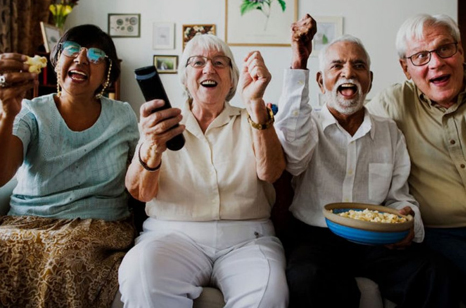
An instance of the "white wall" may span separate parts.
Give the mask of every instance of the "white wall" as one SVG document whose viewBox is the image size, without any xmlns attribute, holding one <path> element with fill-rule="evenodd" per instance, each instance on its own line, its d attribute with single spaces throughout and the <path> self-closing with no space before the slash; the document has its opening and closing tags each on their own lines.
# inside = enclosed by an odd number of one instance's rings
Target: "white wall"
<svg viewBox="0 0 466 308">
<path fill-rule="evenodd" d="M 140 105 L 145 101 L 134 79 L 133 69 L 152 64 L 153 55 L 181 55 L 182 47 L 182 24 L 215 24 L 217 28 L 217 35 L 224 40 L 225 26 L 225 0 L 81 0 L 67 19 L 66 27 L 89 23 L 97 24 L 106 32 L 108 13 L 141 13 L 141 38 L 114 38 L 119 56 L 122 60 L 122 76 L 121 99 L 131 103 L 137 114 Z M 371 56 L 374 79 L 373 87 L 368 98 L 392 83 L 403 81 L 404 77 L 398 63 L 394 43 L 397 29 L 406 18 L 417 13 L 428 13 L 432 14 L 445 13 L 457 21 L 457 0 L 298 0 L 298 14 L 299 18 L 306 13 L 316 16 L 343 16 L 343 33 L 351 34 L 360 38 Z M 261 51 L 273 77 L 265 96 L 267 102 L 277 103 L 281 92 L 283 68 L 289 67 L 290 47 L 238 47 L 232 46 L 236 61 L 240 62 L 247 52 L 256 49 Z M 175 50 L 152 50 L 152 30 L 153 22 L 175 22 Z M 180 106 L 183 102 L 181 87 L 176 74 L 164 74 L 162 79 L 173 105 Z M 311 72 L 311 103 L 316 105 L 318 89 L 314 80 L 315 73 L 318 66 L 317 59 L 313 57 L 308 61 Z M 235 105 L 241 105 L 238 94 L 231 102 Z"/>
</svg>

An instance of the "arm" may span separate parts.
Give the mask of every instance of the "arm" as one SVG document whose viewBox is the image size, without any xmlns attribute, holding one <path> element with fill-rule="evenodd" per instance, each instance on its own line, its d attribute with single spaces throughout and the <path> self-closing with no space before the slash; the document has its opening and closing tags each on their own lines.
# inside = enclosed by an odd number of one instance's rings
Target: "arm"
<svg viewBox="0 0 466 308">
<path fill-rule="evenodd" d="M 158 189 L 159 173 L 162 162 L 162 154 L 167 150 L 166 142 L 175 136 L 181 134 L 185 129 L 184 125 L 180 125 L 176 128 L 171 128 L 180 122 L 182 118 L 180 109 L 176 108 L 171 108 L 156 112 L 152 112 L 155 109 L 164 105 L 163 100 L 153 100 L 142 105 L 140 109 L 140 118 L 141 140 L 127 172 L 125 182 L 127 189 L 133 197 L 141 201 L 146 202 L 151 200 L 157 195 Z"/>
<path fill-rule="evenodd" d="M 424 238 L 424 228 L 418 203 L 409 192 L 408 179 L 410 172 L 411 164 L 404 137 L 401 132 L 397 128 L 397 133 L 398 137 L 396 147 L 396 157 L 393 171 L 393 175 L 390 189 L 387 196 L 385 203 L 386 206 L 399 210 L 400 214 L 404 215 L 409 214 L 414 217 L 414 226 L 409 235 L 401 242 L 393 245 L 393 247 L 399 248 L 410 245 L 411 241 L 418 242 L 422 242 Z"/>
<path fill-rule="evenodd" d="M 21 140 L 17 137 L 13 135 L 13 125 L 16 115 L 21 111 L 21 102 L 24 97 L 26 91 L 33 87 L 36 74 L 28 73 L 28 65 L 24 64 L 28 57 L 23 55 L 10 53 L 12 54 L 0 54 L 0 76 L 4 76 L 6 84 L 2 87 L 0 85 L 0 147 L 3 151 L 0 151 L 0 186 L 4 185 L 12 178 L 23 161 L 23 146 Z"/>
<path fill-rule="evenodd" d="M 309 103 L 309 72 L 307 69 L 308 58 L 312 52 L 312 39 L 317 29 L 315 21 L 308 14 L 306 16 L 291 26 L 291 38 L 292 54 L 291 69 L 285 70 L 284 82 L 281 97 L 279 103 L 279 111 L 277 117 L 276 125 L 278 136 L 286 154 L 287 164 L 287 169 L 292 175 L 297 175 L 305 170 L 312 156 L 312 150 L 317 143 L 318 138 L 315 124 L 311 117 L 312 109 Z"/>
<path fill-rule="evenodd" d="M 265 65 L 264 61 L 260 53 L 256 51 L 248 54 L 245 58 L 241 76 L 242 93 L 242 97 L 249 115 L 253 122 L 261 124 L 266 123 L 270 120 L 268 110 L 263 99 L 264 92 L 271 79 L 271 76 Z M 272 183 L 276 181 L 280 176 L 285 168 L 285 160 L 283 152 L 274 127 L 271 126 L 265 129 L 258 129 L 252 128 L 253 144 L 256 161 L 257 170 L 256 171 L 259 179 Z"/>
</svg>

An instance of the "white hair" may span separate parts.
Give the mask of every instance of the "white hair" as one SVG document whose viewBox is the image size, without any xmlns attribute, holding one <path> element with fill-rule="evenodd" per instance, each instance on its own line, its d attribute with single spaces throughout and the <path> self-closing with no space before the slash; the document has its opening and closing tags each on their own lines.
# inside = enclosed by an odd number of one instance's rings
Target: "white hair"
<svg viewBox="0 0 466 308">
<path fill-rule="evenodd" d="M 207 34 L 203 34 L 201 35 L 197 35 L 188 42 L 180 59 L 180 63 L 178 71 L 178 75 L 181 83 L 184 87 L 185 95 L 190 98 L 192 97 L 186 85 L 186 77 L 187 79 L 186 70 L 187 62 L 189 57 L 194 56 L 192 53 L 194 49 L 198 47 L 204 50 L 215 50 L 222 53 L 231 59 L 230 75 L 233 86 L 227 94 L 226 101 L 230 101 L 234 96 L 237 88 L 239 77 L 239 70 L 235 62 L 232 51 L 226 43 L 215 35 Z"/>
<path fill-rule="evenodd" d="M 444 14 L 434 15 L 422 14 L 418 14 L 407 19 L 400 27 L 397 33 L 395 45 L 399 58 L 401 59 L 406 57 L 406 46 L 408 41 L 412 39 L 420 40 L 424 38 L 423 32 L 426 27 L 445 27 L 450 33 L 453 39 L 457 42 L 461 41 L 460 31 L 455 21 L 450 17 Z"/>
</svg>

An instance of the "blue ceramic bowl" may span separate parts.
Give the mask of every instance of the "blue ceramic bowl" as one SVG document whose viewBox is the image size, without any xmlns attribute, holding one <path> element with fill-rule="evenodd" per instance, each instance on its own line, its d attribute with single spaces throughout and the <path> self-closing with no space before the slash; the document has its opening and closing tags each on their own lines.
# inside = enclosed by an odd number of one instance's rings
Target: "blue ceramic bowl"
<svg viewBox="0 0 466 308">
<path fill-rule="evenodd" d="M 400 216 L 396 210 L 387 207 L 375 205 L 359 203 L 333 203 L 325 206 L 323 211 L 328 228 L 335 234 L 355 243 L 370 245 L 379 245 L 392 244 L 400 241 L 408 235 L 410 229 L 413 225 L 414 221 L 411 216 L 407 216 L 408 221 L 401 223 L 386 223 L 363 221 L 351 218 L 339 216 L 339 213 L 351 210 L 362 210 L 366 209 L 395 214 Z"/>
</svg>

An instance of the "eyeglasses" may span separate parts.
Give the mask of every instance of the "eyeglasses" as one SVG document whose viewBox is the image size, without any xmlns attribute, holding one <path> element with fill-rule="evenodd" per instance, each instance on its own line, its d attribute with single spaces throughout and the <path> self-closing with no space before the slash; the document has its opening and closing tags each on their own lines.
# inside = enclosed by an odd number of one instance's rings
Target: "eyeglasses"
<svg viewBox="0 0 466 308">
<path fill-rule="evenodd" d="M 229 57 L 225 56 L 216 56 L 212 58 L 210 58 L 202 56 L 192 56 L 187 59 L 186 67 L 189 63 L 193 68 L 204 68 L 209 60 L 212 64 L 215 68 L 225 68 L 229 66 L 231 66 L 231 60 Z"/>
<path fill-rule="evenodd" d="M 84 49 L 87 51 L 86 54 L 87 58 L 90 62 L 94 64 L 98 64 L 102 62 L 105 58 L 109 58 L 108 57 L 104 51 L 98 48 L 89 48 L 83 47 L 77 43 L 75 42 L 70 41 L 66 41 L 62 43 L 61 44 L 61 49 L 64 55 L 68 57 L 72 57 L 74 58 L 78 56 L 82 49 Z"/>
<path fill-rule="evenodd" d="M 449 58 L 456 54 L 458 50 L 458 46 L 457 48 L 458 42 L 453 42 L 455 43 L 451 43 L 443 45 L 434 50 L 428 51 L 422 51 L 414 54 L 409 57 L 405 58 L 412 60 L 411 61 L 414 66 L 421 66 L 425 65 L 429 63 L 431 59 L 432 53 L 435 52 L 440 58 L 444 59 Z"/>
</svg>

